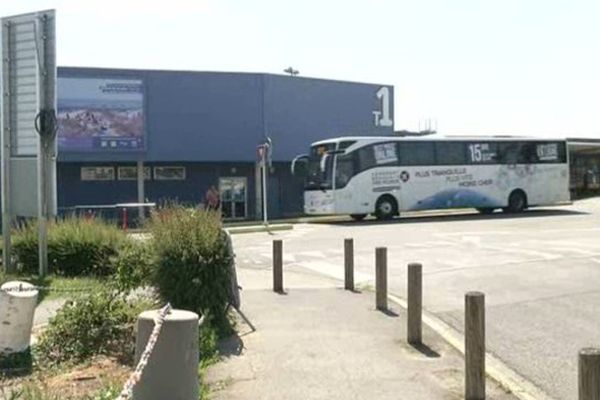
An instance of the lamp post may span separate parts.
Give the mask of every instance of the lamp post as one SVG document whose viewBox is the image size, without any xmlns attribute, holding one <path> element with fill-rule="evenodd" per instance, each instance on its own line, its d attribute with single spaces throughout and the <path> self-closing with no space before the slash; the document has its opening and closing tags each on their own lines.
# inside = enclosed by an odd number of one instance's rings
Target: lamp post
<svg viewBox="0 0 600 400">
<path fill-rule="evenodd" d="M 261 165 L 262 179 L 262 198 L 263 206 L 262 210 L 263 218 L 263 224 L 268 227 L 267 202 L 267 185 L 268 175 L 267 170 L 272 164 L 272 143 L 271 139 L 267 136 L 264 143 L 260 144 L 257 149 L 259 157 L 259 161 Z"/>
<path fill-rule="evenodd" d="M 293 77 L 298 75 L 299 73 L 299 71 L 294 69 L 294 68 L 290 66 L 282 71 L 288 74 Z"/>
</svg>

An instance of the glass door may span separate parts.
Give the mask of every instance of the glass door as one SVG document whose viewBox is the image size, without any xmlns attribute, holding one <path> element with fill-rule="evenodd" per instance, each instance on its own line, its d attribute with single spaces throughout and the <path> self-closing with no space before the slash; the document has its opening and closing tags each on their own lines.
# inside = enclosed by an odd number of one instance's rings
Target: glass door
<svg viewBox="0 0 600 400">
<path fill-rule="evenodd" d="M 224 177 L 219 179 L 219 187 L 221 207 L 224 218 L 231 219 L 245 219 L 247 215 L 247 179 L 244 177 Z"/>
</svg>

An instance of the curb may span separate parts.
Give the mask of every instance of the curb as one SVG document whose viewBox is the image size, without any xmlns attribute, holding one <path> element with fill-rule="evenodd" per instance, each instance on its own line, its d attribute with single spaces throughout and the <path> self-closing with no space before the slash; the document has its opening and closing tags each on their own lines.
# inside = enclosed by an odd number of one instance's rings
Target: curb
<svg viewBox="0 0 600 400">
<path fill-rule="evenodd" d="M 234 227 L 224 228 L 231 234 L 241 234 L 248 233 L 267 232 L 271 232 L 289 230 L 293 230 L 293 224 L 278 224 L 274 225 L 270 225 L 266 226 L 262 225 L 247 226 L 241 227 Z"/>
<path fill-rule="evenodd" d="M 555 400 L 534 384 L 519 374 L 490 352 L 486 350 L 486 375 L 521 400 Z M 465 352 L 464 347 L 464 335 L 454 328 L 423 308 L 422 313 L 422 322 L 439 335 L 448 343 L 464 356 Z M 388 295 L 388 299 L 407 311 L 408 306 L 406 300 L 394 295 Z"/>
</svg>

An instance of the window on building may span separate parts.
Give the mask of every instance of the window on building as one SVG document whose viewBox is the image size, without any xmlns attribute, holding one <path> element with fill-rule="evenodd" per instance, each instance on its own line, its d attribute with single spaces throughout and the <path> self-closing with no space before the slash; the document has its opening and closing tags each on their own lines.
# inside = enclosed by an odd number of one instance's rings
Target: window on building
<svg viewBox="0 0 600 400">
<path fill-rule="evenodd" d="M 161 166 L 159 167 L 154 167 L 154 180 L 186 180 L 186 168 L 182 166 Z"/>
<path fill-rule="evenodd" d="M 115 179 L 115 172 L 114 167 L 108 167 L 91 166 L 87 167 L 81 167 L 81 181 L 109 181 Z"/>
<path fill-rule="evenodd" d="M 117 174 L 118 176 L 118 180 L 137 180 L 137 172 L 138 168 L 135 166 L 123 166 L 118 168 Z M 151 180 L 151 167 L 144 167 L 144 180 Z"/>
<path fill-rule="evenodd" d="M 401 165 L 411 166 L 412 165 L 435 165 L 435 152 L 433 142 L 400 142 L 399 145 L 400 161 Z"/>
</svg>

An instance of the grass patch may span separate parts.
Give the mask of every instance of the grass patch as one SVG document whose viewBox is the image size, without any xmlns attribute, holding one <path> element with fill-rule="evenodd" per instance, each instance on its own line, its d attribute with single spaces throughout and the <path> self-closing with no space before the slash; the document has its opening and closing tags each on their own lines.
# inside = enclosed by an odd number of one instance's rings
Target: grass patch
<svg viewBox="0 0 600 400">
<path fill-rule="evenodd" d="M 50 275 L 43 278 L 38 277 L 34 275 L 10 274 L 0 273 L 0 285 L 6 282 L 16 280 L 28 282 L 34 285 L 51 288 L 48 290 L 39 291 L 38 299 L 38 303 L 44 300 L 58 299 L 75 297 L 86 293 L 97 292 L 111 284 L 111 282 L 108 278 L 92 277 L 67 277 L 54 275 Z"/>
</svg>

